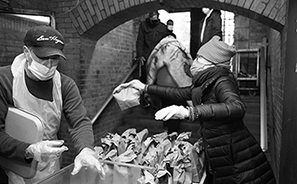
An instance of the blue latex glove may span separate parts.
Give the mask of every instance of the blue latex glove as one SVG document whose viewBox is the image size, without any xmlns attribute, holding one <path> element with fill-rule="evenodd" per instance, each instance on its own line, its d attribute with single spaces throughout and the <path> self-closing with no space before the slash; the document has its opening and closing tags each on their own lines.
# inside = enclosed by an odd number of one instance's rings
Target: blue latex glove
<svg viewBox="0 0 297 184">
<path fill-rule="evenodd" d="M 83 148 L 79 154 L 75 157 L 74 164 L 74 168 L 71 174 L 74 175 L 78 173 L 81 169 L 83 167 L 89 167 L 89 168 L 97 170 L 101 178 L 104 179 L 105 177 L 105 172 L 101 164 L 98 159 L 98 155 L 95 151 L 91 149 L 86 147 L 87 148 Z"/>
</svg>

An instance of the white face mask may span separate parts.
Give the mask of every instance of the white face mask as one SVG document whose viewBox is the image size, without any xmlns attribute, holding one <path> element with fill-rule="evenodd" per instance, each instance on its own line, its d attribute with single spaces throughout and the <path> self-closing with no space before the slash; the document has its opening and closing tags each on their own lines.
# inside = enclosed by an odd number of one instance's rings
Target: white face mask
<svg viewBox="0 0 297 184">
<path fill-rule="evenodd" d="M 30 52 L 30 56 L 32 60 L 31 64 L 28 67 L 29 71 L 36 77 L 40 80 L 43 81 L 49 80 L 49 79 L 53 78 L 54 75 L 56 71 L 57 66 L 53 66 L 50 68 L 47 67 L 41 64 L 34 60 Z"/>
<path fill-rule="evenodd" d="M 199 57 L 195 59 L 192 64 L 190 68 L 191 73 L 193 76 L 197 74 L 197 73 L 206 69 L 207 68 L 214 66 L 213 64 L 208 62 L 208 61 L 201 57 Z"/>
<path fill-rule="evenodd" d="M 168 30 L 172 31 L 173 29 L 173 25 L 168 25 L 167 28 Z"/>
</svg>

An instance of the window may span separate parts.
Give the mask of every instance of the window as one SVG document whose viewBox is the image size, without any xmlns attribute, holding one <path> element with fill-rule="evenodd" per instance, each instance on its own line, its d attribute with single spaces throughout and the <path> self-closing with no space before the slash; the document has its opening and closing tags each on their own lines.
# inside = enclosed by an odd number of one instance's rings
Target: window
<svg viewBox="0 0 297 184">
<path fill-rule="evenodd" d="M 177 41 L 178 39 L 184 47 L 189 51 L 190 43 L 190 25 L 191 23 L 190 12 L 183 12 L 169 13 L 165 10 L 159 10 L 160 15 L 159 17 L 161 21 L 162 22 L 166 24 L 167 20 L 172 19 L 174 23 L 173 33 L 175 33 L 177 37 Z"/>
<path fill-rule="evenodd" d="M 230 45 L 232 45 L 234 41 L 234 29 L 235 25 L 234 20 L 234 13 L 225 11 L 221 11 L 222 24 L 223 40 L 224 41 Z"/>
<path fill-rule="evenodd" d="M 190 26 L 191 22 L 190 17 L 190 12 L 169 13 L 167 11 L 163 10 L 159 10 L 160 16 L 160 20 L 165 24 L 168 19 L 172 19 L 174 22 L 174 32 L 176 35 L 178 40 L 189 50 L 190 38 Z M 223 41 L 230 45 L 234 44 L 234 30 L 235 26 L 234 17 L 234 13 L 226 11 L 221 11 L 222 27 Z"/>
</svg>

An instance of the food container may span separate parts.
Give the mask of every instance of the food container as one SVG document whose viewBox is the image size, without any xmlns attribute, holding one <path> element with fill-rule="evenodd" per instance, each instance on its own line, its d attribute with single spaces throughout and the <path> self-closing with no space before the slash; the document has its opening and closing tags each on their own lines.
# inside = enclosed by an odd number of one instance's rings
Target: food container
<svg viewBox="0 0 297 184">
<path fill-rule="evenodd" d="M 79 173 L 75 175 L 71 175 L 72 169 L 73 171 L 74 164 L 69 165 L 57 172 L 34 184 L 114 184 L 118 183 L 125 184 L 132 184 L 137 183 L 137 179 L 141 177 L 141 170 L 142 168 L 132 164 L 113 164 L 109 163 L 103 165 L 106 175 L 104 180 L 102 180 L 98 172 L 95 170 L 85 167 L 82 168 Z"/>
<path fill-rule="evenodd" d="M 75 175 L 71 175 L 72 169 L 73 171 L 74 164 L 71 164 L 63 168 L 57 172 L 51 175 L 36 183 L 34 184 L 102 184 L 102 180 L 101 180 L 99 175 L 96 171 L 89 168 L 82 168 L 79 173 Z"/>
</svg>

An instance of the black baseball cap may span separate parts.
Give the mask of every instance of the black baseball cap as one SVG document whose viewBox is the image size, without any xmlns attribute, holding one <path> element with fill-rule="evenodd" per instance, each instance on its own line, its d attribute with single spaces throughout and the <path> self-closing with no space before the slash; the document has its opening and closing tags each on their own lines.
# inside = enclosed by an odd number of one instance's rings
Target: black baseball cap
<svg viewBox="0 0 297 184">
<path fill-rule="evenodd" d="M 30 46 L 33 50 L 34 54 L 41 58 L 56 55 L 58 55 L 66 59 L 65 55 L 62 51 L 64 47 L 64 39 L 62 35 L 55 29 L 49 26 L 37 26 L 28 30 L 26 34 L 24 39 L 24 43 L 26 46 Z"/>
</svg>

